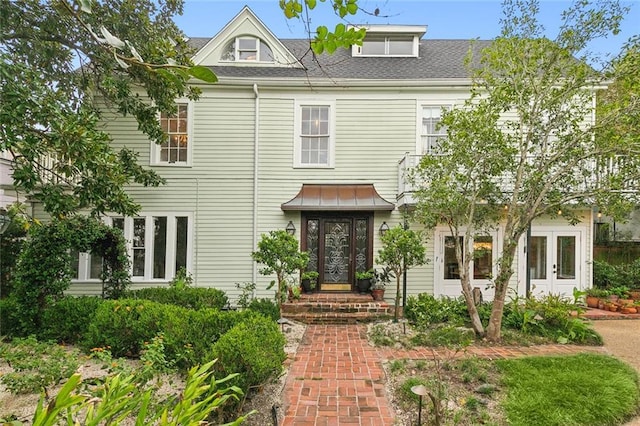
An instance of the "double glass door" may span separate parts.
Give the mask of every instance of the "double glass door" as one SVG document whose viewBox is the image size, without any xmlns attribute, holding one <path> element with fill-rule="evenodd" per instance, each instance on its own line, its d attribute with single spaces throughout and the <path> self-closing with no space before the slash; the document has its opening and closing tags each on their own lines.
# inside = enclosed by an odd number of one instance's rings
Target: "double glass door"
<svg viewBox="0 0 640 426">
<path fill-rule="evenodd" d="M 547 232 L 532 232 L 529 248 L 529 268 L 531 283 L 531 291 L 534 295 L 550 293 L 571 296 L 574 287 L 581 288 L 580 281 L 580 257 L 581 233 L 577 231 L 549 231 Z"/>
<path fill-rule="evenodd" d="M 318 216 L 310 215 L 303 218 L 303 249 L 309 253 L 310 259 L 307 270 L 319 271 L 319 291 L 350 291 L 354 289 L 355 283 L 355 272 L 367 271 L 372 266 L 372 251 L 371 230 L 372 218 L 367 215 L 355 214 L 336 216 L 332 215 Z"/>
</svg>

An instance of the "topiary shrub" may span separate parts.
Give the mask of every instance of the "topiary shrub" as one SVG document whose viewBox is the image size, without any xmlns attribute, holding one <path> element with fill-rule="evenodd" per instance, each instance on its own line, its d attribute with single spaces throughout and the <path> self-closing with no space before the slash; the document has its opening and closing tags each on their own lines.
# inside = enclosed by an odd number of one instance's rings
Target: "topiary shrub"
<svg viewBox="0 0 640 426">
<path fill-rule="evenodd" d="M 229 383 L 239 386 L 245 392 L 250 388 L 267 382 L 271 378 L 276 377 L 282 370 L 282 364 L 286 358 L 284 350 L 285 340 L 276 323 L 260 315 L 251 318 L 238 324 L 220 338 L 213 346 L 210 358 L 219 360 L 214 366 L 221 376 L 225 376 L 233 372 L 240 374 Z"/>
<path fill-rule="evenodd" d="M 104 300 L 97 297 L 86 296 L 80 297 L 66 296 L 50 304 L 43 313 L 43 317 L 42 326 L 37 335 L 40 340 L 51 340 L 73 344 L 77 343 L 84 334 L 92 321 L 96 311 Z"/>
<path fill-rule="evenodd" d="M 138 290 L 129 291 L 124 294 L 125 298 L 149 300 L 160 303 L 170 304 L 196 310 L 204 308 L 212 308 L 220 310 L 228 304 L 228 298 L 225 293 L 221 290 L 213 288 L 199 287 L 185 287 L 181 288 L 177 287 L 157 287 L 153 288 L 146 288 Z"/>
<path fill-rule="evenodd" d="M 280 312 L 278 306 L 272 300 L 268 299 L 253 299 L 247 308 L 250 310 L 259 313 L 266 317 L 270 318 L 274 321 L 280 320 Z"/>
<path fill-rule="evenodd" d="M 81 342 L 82 347 L 87 350 L 98 347 L 109 347 L 113 357 L 138 356 L 145 342 L 150 342 L 158 333 L 163 332 L 166 357 L 178 367 L 184 369 L 208 362 L 212 346 L 220 337 L 239 323 L 258 316 L 254 311 L 221 311 L 214 309 L 193 310 L 177 306 L 138 299 L 122 299 L 115 301 L 106 301 L 99 306 Z"/>
</svg>

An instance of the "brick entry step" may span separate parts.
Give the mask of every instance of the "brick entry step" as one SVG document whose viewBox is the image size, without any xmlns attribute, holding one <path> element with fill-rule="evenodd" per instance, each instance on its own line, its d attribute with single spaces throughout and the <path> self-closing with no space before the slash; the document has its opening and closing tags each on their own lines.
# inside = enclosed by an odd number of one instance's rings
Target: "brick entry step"
<svg viewBox="0 0 640 426">
<path fill-rule="evenodd" d="M 378 302 L 373 300 L 370 294 L 361 295 L 356 293 L 314 293 L 310 294 L 302 294 L 300 299 L 287 302 L 282 305 L 282 313 L 283 317 L 308 324 L 352 324 L 362 322 L 369 322 L 388 318 L 393 315 L 393 306 L 384 301 Z"/>
</svg>

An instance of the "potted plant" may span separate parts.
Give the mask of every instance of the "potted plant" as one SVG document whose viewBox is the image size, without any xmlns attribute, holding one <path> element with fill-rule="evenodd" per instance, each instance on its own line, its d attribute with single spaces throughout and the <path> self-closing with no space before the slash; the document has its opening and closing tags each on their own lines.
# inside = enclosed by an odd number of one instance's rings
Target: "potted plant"
<svg viewBox="0 0 640 426">
<path fill-rule="evenodd" d="M 373 270 L 372 270 L 362 272 L 358 271 L 355 274 L 355 276 L 357 281 L 357 285 L 360 293 L 363 294 L 368 293 L 372 284 L 372 280 L 374 279 L 374 274 Z"/>
<path fill-rule="evenodd" d="M 373 274 L 374 274 L 373 283 L 370 288 L 372 296 L 375 301 L 384 301 L 384 294 L 386 286 L 390 281 L 392 277 L 392 271 L 387 266 L 380 271 L 376 270 L 372 270 Z"/>
<path fill-rule="evenodd" d="M 594 287 L 586 290 L 586 303 L 588 307 L 593 308 L 598 308 L 598 303 L 600 299 L 606 299 L 609 294 L 608 290 Z"/>
<path fill-rule="evenodd" d="M 311 293 L 315 290 L 317 286 L 317 281 L 320 274 L 316 271 L 305 271 L 301 276 L 301 280 L 302 288 L 305 293 Z"/>
</svg>

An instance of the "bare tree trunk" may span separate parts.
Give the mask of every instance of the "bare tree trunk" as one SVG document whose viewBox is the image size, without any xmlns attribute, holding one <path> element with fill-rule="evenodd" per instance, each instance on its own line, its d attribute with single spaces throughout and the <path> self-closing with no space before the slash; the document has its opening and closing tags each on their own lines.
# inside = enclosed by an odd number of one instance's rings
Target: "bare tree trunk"
<svg viewBox="0 0 640 426">
<path fill-rule="evenodd" d="M 507 291 L 509 287 L 509 282 L 513 274 L 513 261 L 515 257 L 515 252 L 517 248 L 517 240 L 509 239 L 506 243 L 503 252 L 503 256 L 500 260 L 498 267 L 498 273 L 495 282 L 495 292 L 490 319 L 487 328 L 487 332 L 486 336 L 489 341 L 498 342 L 501 338 L 501 327 Z"/>
<path fill-rule="evenodd" d="M 479 337 L 484 337 L 485 333 L 484 327 L 481 321 L 473 296 L 473 290 L 470 283 L 469 274 L 464 272 L 461 276 L 462 291 L 470 318 L 472 327 L 475 333 Z"/>
<path fill-rule="evenodd" d="M 399 313 L 400 288 L 400 279 L 401 271 L 396 271 L 396 276 L 397 284 L 395 301 L 394 320 L 396 322 L 398 321 Z"/>
</svg>

